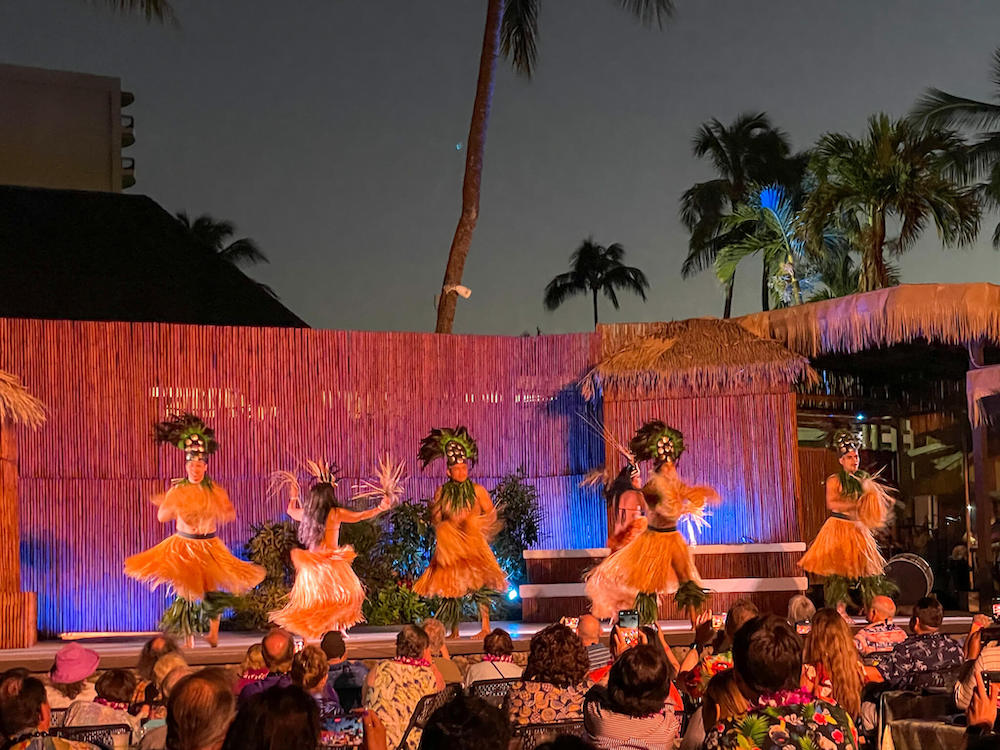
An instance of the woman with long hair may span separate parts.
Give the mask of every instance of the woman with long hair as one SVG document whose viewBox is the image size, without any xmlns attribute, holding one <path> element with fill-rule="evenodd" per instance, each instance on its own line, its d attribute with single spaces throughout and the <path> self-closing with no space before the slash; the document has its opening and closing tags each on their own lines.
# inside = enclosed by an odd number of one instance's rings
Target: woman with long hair
<svg viewBox="0 0 1000 750">
<path fill-rule="evenodd" d="M 801 683 L 802 688 L 811 692 L 818 698 L 837 703 L 855 719 L 860 716 L 861 702 L 861 693 L 864 683 L 864 668 L 861 662 L 848 625 L 835 609 L 825 608 L 817 611 L 812 619 L 812 629 L 805 639 Z"/>
<path fill-rule="evenodd" d="M 380 466 L 380 486 L 370 485 L 374 490 L 364 496 L 382 495 L 382 501 L 377 507 L 359 512 L 342 507 L 336 497 L 336 466 L 325 462 L 307 461 L 306 465 L 316 480 L 302 500 L 296 476 L 289 472 L 278 472 L 272 476 L 272 488 L 288 487 L 290 496 L 287 514 L 299 523 L 298 538 L 305 548 L 291 550 L 291 559 L 296 571 L 295 581 L 286 605 L 281 609 L 270 613 L 268 619 L 289 631 L 310 639 L 319 639 L 327 631 L 343 631 L 363 620 L 362 607 L 365 597 L 363 585 L 351 567 L 356 555 L 351 545 L 339 546 L 339 533 L 341 524 L 359 522 L 375 517 L 389 508 L 392 500 L 400 494 L 399 480 L 403 465 L 394 466 L 387 458 Z"/>
<path fill-rule="evenodd" d="M 610 510 L 610 534 L 607 544 L 612 552 L 623 547 L 646 530 L 646 521 L 643 515 L 644 507 L 639 467 L 629 462 L 605 490 Z"/>
</svg>

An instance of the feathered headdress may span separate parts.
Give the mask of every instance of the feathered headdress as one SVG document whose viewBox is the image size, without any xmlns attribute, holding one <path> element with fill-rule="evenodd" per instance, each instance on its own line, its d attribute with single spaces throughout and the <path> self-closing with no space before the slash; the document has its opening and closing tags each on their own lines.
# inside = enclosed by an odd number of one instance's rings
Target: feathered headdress
<svg viewBox="0 0 1000 750">
<path fill-rule="evenodd" d="M 841 429 L 834 433 L 832 440 L 832 446 L 840 457 L 851 451 L 859 451 L 863 445 L 863 439 L 860 430 L 853 430 L 849 429 Z"/>
<path fill-rule="evenodd" d="M 640 427 L 629 443 L 629 448 L 637 460 L 653 460 L 658 464 L 668 460 L 672 462 L 678 461 L 685 449 L 682 432 L 670 427 L 660 420 L 652 420 Z"/>
<path fill-rule="evenodd" d="M 423 468 L 436 459 L 444 457 L 449 467 L 459 463 L 466 463 L 475 464 L 478 458 L 478 449 L 475 441 L 464 426 L 460 426 L 453 429 L 445 428 L 434 428 L 421 442 L 417 457 Z"/>
<path fill-rule="evenodd" d="M 339 468 L 335 463 L 321 459 L 317 460 L 305 459 L 302 463 L 314 480 L 314 485 L 324 483 L 336 487 Z M 287 487 L 293 497 L 301 497 L 301 490 L 297 475 L 292 471 L 280 470 L 272 473 L 269 480 L 269 494 L 274 495 L 279 493 Z"/>
<path fill-rule="evenodd" d="M 214 435 L 214 431 L 206 426 L 200 417 L 189 413 L 185 413 L 154 424 L 154 438 L 157 442 L 170 444 L 184 451 L 186 460 L 207 460 L 208 456 L 216 452 L 219 446 Z"/>
</svg>

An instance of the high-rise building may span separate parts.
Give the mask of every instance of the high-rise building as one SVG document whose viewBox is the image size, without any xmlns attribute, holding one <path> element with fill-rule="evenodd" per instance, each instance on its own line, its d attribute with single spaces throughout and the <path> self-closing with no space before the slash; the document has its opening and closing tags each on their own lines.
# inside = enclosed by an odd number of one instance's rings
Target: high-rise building
<svg viewBox="0 0 1000 750">
<path fill-rule="evenodd" d="M 120 78 L 0 64 L 0 184 L 20 186 L 119 192 L 135 184 L 134 159 L 122 156 L 122 150 L 134 142 L 133 117 L 121 113 L 134 99 L 133 94 L 121 90 Z"/>
</svg>

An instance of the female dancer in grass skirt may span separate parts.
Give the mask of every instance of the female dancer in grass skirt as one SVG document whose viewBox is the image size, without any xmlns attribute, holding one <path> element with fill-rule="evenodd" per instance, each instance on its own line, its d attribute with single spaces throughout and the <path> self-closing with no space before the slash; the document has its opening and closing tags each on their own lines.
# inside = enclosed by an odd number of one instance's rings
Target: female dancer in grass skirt
<svg viewBox="0 0 1000 750">
<path fill-rule="evenodd" d="M 308 492 L 304 502 L 300 504 L 300 491 L 297 479 L 291 472 L 278 472 L 272 475 L 272 489 L 288 486 L 290 495 L 287 514 L 299 523 L 298 538 L 306 549 L 292 549 L 291 558 L 296 572 L 294 584 L 284 607 L 269 614 L 269 619 L 285 629 L 309 639 L 319 639 L 328 631 L 343 631 L 364 620 L 362 610 L 365 594 L 363 586 L 351 567 L 356 554 L 351 545 L 339 545 L 340 524 L 368 520 L 387 510 L 401 491 L 399 483 L 403 465 L 395 466 L 386 458 L 380 466 L 380 487 L 369 483 L 370 491 L 361 494 L 365 497 L 379 496 L 382 502 L 375 508 L 359 512 L 341 507 L 336 497 L 336 466 L 327 462 L 307 461 L 306 465 L 315 480 Z"/>
<path fill-rule="evenodd" d="M 216 535 L 217 525 L 235 520 L 235 510 L 225 490 L 207 475 L 207 458 L 219 448 L 213 432 L 195 415 L 185 414 L 155 425 L 155 440 L 170 443 L 185 452 L 186 479 L 176 480 L 165 495 L 152 501 L 158 505 L 157 520 L 163 523 L 176 520 L 176 533 L 154 547 L 125 559 L 124 568 L 127 575 L 152 584 L 153 588 L 163 584 L 170 585 L 178 597 L 163 615 L 160 626 L 164 631 L 184 635 L 189 646 L 193 645 L 194 635 L 209 630 L 206 639 L 214 648 L 217 644 L 221 613 L 232 604 L 231 594 L 240 594 L 254 587 L 263 580 L 266 571 L 261 567 L 236 558 Z"/>
<path fill-rule="evenodd" d="M 641 621 L 647 623 L 656 620 L 659 594 L 674 593 L 676 605 L 687 612 L 692 622 L 707 597 L 687 543 L 677 528 L 678 521 L 685 515 L 700 516 L 706 503 L 718 501 L 718 495 L 711 487 L 686 485 L 677 474 L 676 464 L 684 450 L 683 435 L 658 419 L 644 424 L 629 443 L 629 449 L 637 460 L 654 460 L 654 474 L 641 489 L 647 509 L 646 528 L 627 544 L 610 555 L 586 576 L 586 592 L 592 603 L 592 613 L 599 618 L 613 617 L 619 609 L 634 606 L 639 612 Z"/>
</svg>

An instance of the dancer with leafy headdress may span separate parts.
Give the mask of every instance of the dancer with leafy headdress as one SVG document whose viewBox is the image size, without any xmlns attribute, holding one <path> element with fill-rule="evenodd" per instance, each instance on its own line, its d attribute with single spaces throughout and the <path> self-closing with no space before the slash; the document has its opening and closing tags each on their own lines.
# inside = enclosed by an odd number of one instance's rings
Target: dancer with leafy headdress
<svg viewBox="0 0 1000 750">
<path fill-rule="evenodd" d="M 431 519 L 435 529 L 436 547 L 428 567 L 414 584 L 413 591 L 424 597 L 440 597 L 444 600 L 436 615 L 451 631 L 451 637 L 457 638 L 463 598 L 471 595 L 478 607 L 482 628 L 473 638 L 481 639 L 490 632 L 489 601 L 507 588 L 507 579 L 489 546 L 489 542 L 499 529 L 496 509 L 486 489 L 468 478 L 469 467 L 478 459 L 478 448 L 465 426 L 452 429 L 434 429 L 423 439 L 417 456 L 424 467 L 438 458 L 446 458 L 448 479 L 436 492 L 431 504 Z"/>
<path fill-rule="evenodd" d="M 863 444 L 860 433 L 849 430 L 840 430 L 834 434 L 833 445 L 842 469 L 826 479 L 826 505 L 831 514 L 820 529 L 816 537 L 799 562 L 800 567 L 812 574 L 825 577 L 824 594 L 828 606 L 849 602 L 849 590 L 857 588 L 866 607 L 876 595 L 894 593 L 895 585 L 884 577 L 885 561 L 879 551 L 872 531 L 886 527 L 889 520 L 889 513 L 894 503 L 888 488 L 871 475 L 859 469 L 859 450 Z"/>
<path fill-rule="evenodd" d="M 266 576 L 263 568 L 234 557 L 216 534 L 217 525 L 234 521 L 236 513 L 225 489 L 207 475 L 207 458 L 219 448 L 213 432 L 196 415 L 184 414 L 154 425 L 154 438 L 158 442 L 171 444 L 184 452 L 186 478 L 175 480 L 166 494 L 153 500 L 158 507 L 157 518 L 161 523 L 176 521 L 176 533 L 152 548 L 125 559 L 124 568 L 127 575 L 152 584 L 153 589 L 162 584 L 168 584 L 178 596 L 164 614 L 160 624 L 162 631 L 184 635 L 189 646 L 193 645 L 194 635 L 208 630 L 207 640 L 212 647 L 217 646 L 220 616 L 233 602 L 232 594 L 240 594 L 256 586 Z"/>
<path fill-rule="evenodd" d="M 303 501 L 298 480 L 293 472 L 281 471 L 273 474 L 271 480 L 272 491 L 289 490 L 288 515 L 299 522 L 298 537 L 306 549 L 292 549 L 291 559 L 296 572 L 294 583 L 284 607 L 269 614 L 269 619 L 285 629 L 309 639 L 318 639 L 330 631 L 344 631 L 363 620 L 362 607 L 365 597 L 364 587 L 351 566 L 356 554 L 351 545 L 338 545 L 341 524 L 368 520 L 387 510 L 402 492 L 400 481 L 405 465 L 393 463 L 387 456 L 378 466 L 379 483 L 366 482 L 354 499 L 378 497 L 382 501 L 374 508 L 358 512 L 342 507 L 336 498 L 337 468 L 333 463 L 309 460 L 304 463 L 314 480 Z"/>
<path fill-rule="evenodd" d="M 673 593 L 677 607 L 686 611 L 693 623 L 707 597 L 687 543 L 678 529 L 679 520 L 692 515 L 701 524 L 705 503 L 717 501 L 719 497 L 715 490 L 706 486 L 695 486 L 684 483 L 677 474 L 676 464 L 684 451 L 683 435 L 658 419 L 642 425 L 629 444 L 629 449 L 638 461 L 653 460 L 655 472 L 641 489 L 647 510 L 645 529 L 626 545 L 613 553 L 586 575 L 586 592 L 592 603 L 592 613 L 599 618 L 611 617 L 620 609 L 632 606 L 639 611 L 641 622 L 655 622 L 660 594 Z"/>
</svg>

